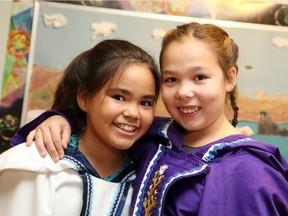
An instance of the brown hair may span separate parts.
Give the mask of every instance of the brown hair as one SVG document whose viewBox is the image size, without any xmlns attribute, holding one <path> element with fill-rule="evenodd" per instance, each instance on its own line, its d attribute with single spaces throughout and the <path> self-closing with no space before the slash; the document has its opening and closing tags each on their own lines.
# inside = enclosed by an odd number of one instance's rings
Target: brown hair
<svg viewBox="0 0 288 216">
<path fill-rule="evenodd" d="M 155 94 L 157 99 L 159 95 L 160 87 L 160 74 L 155 60 L 145 51 L 139 47 L 125 40 L 104 40 L 96 45 L 91 49 L 85 51 L 76 57 L 67 67 L 56 91 L 54 103 L 52 108 L 65 114 L 71 121 L 73 126 L 74 132 L 78 134 L 82 133 L 86 125 L 86 113 L 80 109 L 77 102 L 77 94 L 79 90 L 84 91 L 87 96 L 93 96 L 101 90 L 105 84 L 111 80 L 116 74 L 122 72 L 128 65 L 135 64 L 145 64 L 151 72 L 155 81 L 156 90 Z"/>
<path fill-rule="evenodd" d="M 193 37 L 206 42 L 215 53 L 217 57 L 220 66 L 223 72 L 226 79 L 229 79 L 229 70 L 234 66 L 238 72 L 237 60 L 238 58 L 238 47 L 236 43 L 229 36 L 226 31 L 219 27 L 212 24 L 201 24 L 194 22 L 189 23 L 181 25 L 176 28 L 171 30 L 167 32 L 163 39 L 162 44 L 162 50 L 161 48 L 159 63 L 160 61 L 160 68 L 162 71 L 162 58 L 166 48 L 171 42 L 175 41 L 179 41 L 185 38 Z M 238 122 L 238 111 L 239 109 L 236 103 L 237 88 L 236 84 L 232 92 L 228 92 L 226 98 L 229 97 L 231 106 L 233 110 L 234 114 L 231 124 L 234 126 L 236 126 Z"/>
</svg>

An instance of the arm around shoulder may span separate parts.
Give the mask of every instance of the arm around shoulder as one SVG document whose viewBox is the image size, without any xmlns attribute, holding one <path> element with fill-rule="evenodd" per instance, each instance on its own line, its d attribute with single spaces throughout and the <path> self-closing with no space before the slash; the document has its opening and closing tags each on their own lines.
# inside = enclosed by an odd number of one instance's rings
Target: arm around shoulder
<svg viewBox="0 0 288 216">
<path fill-rule="evenodd" d="M 26 141 L 26 138 L 31 131 L 33 130 L 44 121 L 51 117 L 52 116 L 56 115 L 60 115 L 65 118 L 68 122 L 71 128 L 73 128 L 72 124 L 71 123 L 67 117 L 62 113 L 58 111 L 54 110 L 50 110 L 43 113 L 39 116 L 19 129 L 14 135 L 10 143 L 13 146 L 17 145 Z"/>
</svg>

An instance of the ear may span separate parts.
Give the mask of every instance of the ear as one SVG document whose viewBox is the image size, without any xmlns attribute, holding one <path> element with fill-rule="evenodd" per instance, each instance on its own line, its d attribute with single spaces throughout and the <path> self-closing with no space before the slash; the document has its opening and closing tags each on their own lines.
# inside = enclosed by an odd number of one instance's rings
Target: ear
<svg viewBox="0 0 288 216">
<path fill-rule="evenodd" d="M 77 92 L 77 101 L 78 105 L 82 111 L 86 112 L 87 108 L 87 101 L 88 103 L 87 97 L 83 89 L 81 88 L 79 88 Z"/>
<path fill-rule="evenodd" d="M 228 79 L 226 81 L 226 91 L 229 92 L 233 91 L 237 83 L 237 76 L 238 72 L 236 68 L 235 67 L 231 67 L 233 68 L 230 68 L 228 76 Z"/>
</svg>

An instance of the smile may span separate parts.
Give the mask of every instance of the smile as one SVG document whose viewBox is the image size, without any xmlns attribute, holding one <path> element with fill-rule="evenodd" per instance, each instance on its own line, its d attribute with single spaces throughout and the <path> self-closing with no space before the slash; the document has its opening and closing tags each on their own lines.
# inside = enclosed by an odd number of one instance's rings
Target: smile
<svg viewBox="0 0 288 216">
<path fill-rule="evenodd" d="M 126 132 L 134 132 L 137 128 L 137 127 L 125 124 L 122 124 L 114 123 L 115 126 L 120 129 Z"/>
<path fill-rule="evenodd" d="M 197 107 L 183 108 L 179 107 L 179 109 L 178 107 L 179 111 L 184 113 L 187 114 L 193 113 L 199 110 L 200 108 L 201 107 Z"/>
</svg>

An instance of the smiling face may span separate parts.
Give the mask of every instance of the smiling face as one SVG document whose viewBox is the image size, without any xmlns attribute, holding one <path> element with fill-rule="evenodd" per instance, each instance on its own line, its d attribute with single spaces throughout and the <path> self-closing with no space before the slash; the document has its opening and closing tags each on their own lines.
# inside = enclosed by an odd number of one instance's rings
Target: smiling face
<svg viewBox="0 0 288 216">
<path fill-rule="evenodd" d="M 98 145 L 98 147 L 117 150 L 122 150 L 127 149 L 133 145 L 149 128 L 153 120 L 154 114 L 155 92 L 155 81 L 151 72 L 144 64 L 131 64 L 125 68 L 123 72 L 119 72 L 114 76 L 112 81 L 105 84 L 101 91 L 92 97 L 78 96 L 78 103 L 80 108 L 87 113 L 87 121 L 86 128 L 82 137 L 93 142 L 94 147 Z"/>
<path fill-rule="evenodd" d="M 235 87 L 229 81 L 224 79 L 224 75 L 222 70 L 218 63 L 216 56 L 205 43 L 197 39 L 190 39 L 186 38 L 180 41 L 173 41 L 166 47 L 162 57 L 162 95 L 163 101 L 169 113 L 188 133 L 198 131 L 204 130 L 208 128 L 218 130 L 226 119 L 224 111 L 226 92 L 230 91 Z"/>
</svg>

